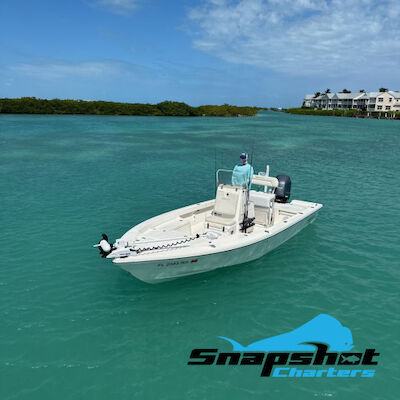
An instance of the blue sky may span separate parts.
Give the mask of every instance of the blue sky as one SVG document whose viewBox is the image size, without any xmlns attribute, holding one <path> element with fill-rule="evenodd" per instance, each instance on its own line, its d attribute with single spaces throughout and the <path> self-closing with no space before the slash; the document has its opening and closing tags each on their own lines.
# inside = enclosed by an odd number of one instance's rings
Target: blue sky
<svg viewBox="0 0 400 400">
<path fill-rule="evenodd" d="M 299 106 L 304 94 L 329 89 L 336 91 L 343 89 L 373 91 L 383 86 L 400 91 L 400 0 L 222 0 L 68 0 L 50 1 L 0 0 L 0 97 L 34 96 L 44 98 L 99 99 L 117 101 L 156 103 L 167 99 L 186 102 L 190 105 L 227 103 L 241 105 L 276 106 Z"/>
</svg>

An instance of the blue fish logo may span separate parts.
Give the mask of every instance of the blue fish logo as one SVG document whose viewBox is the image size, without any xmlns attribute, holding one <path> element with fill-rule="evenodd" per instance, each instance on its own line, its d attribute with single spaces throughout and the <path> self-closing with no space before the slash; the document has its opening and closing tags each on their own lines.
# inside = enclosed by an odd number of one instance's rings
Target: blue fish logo
<svg viewBox="0 0 400 400">
<path fill-rule="evenodd" d="M 353 339 L 351 331 L 334 318 L 326 314 L 321 314 L 291 332 L 286 333 L 255 342 L 247 346 L 244 346 L 232 339 L 221 336 L 217 336 L 231 343 L 233 347 L 233 351 L 258 351 L 262 352 L 279 351 L 315 351 L 315 345 L 317 348 L 319 343 L 323 343 L 329 346 L 329 350 L 338 352 L 351 350 L 353 347 Z"/>
</svg>

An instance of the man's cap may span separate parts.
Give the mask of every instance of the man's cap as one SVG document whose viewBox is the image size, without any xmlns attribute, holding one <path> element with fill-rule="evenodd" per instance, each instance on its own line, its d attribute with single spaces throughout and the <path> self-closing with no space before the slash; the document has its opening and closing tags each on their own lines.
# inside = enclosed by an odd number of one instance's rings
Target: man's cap
<svg viewBox="0 0 400 400">
<path fill-rule="evenodd" d="M 245 152 L 242 152 L 240 155 L 240 159 L 247 160 L 248 156 L 249 155 Z"/>
</svg>

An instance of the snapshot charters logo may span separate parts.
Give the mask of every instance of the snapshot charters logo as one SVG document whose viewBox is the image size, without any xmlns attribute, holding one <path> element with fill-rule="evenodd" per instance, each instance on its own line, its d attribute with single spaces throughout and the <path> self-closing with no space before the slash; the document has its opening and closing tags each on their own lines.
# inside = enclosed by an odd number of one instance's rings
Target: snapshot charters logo
<svg viewBox="0 0 400 400">
<path fill-rule="evenodd" d="M 350 329 L 344 326 L 336 319 L 326 314 L 321 314 L 293 331 L 261 340 L 245 346 L 230 338 L 219 336 L 223 340 L 228 341 L 233 347 L 232 352 L 219 352 L 218 348 L 208 349 L 197 348 L 192 350 L 188 365 L 246 366 L 250 365 L 261 366 L 261 377 L 286 378 L 318 378 L 323 377 L 334 378 L 353 378 L 357 377 L 368 378 L 375 376 L 377 361 L 380 354 L 373 348 L 366 349 L 362 352 L 349 352 L 353 347 L 353 338 Z"/>
</svg>

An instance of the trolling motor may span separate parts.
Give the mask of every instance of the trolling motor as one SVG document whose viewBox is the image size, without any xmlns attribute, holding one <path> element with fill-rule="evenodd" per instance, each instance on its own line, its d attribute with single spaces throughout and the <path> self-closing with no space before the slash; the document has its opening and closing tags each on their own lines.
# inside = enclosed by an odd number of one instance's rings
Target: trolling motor
<svg viewBox="0 0 400 400">
<path fill-rule="evenodd" d="M 167 242 L 163 244 L 153 245 L 148 246 L 150 247 L 144 247 L 138 248 L 134 246 L 130 246 L 126 240 L 121 239 L 117 239 L 114 245 L 112 245 L 109 243 L 107 235 L 103 233 L 102 236 L 102 240 L 97 244 L 93 245 L 93 247 L 97 247 L 99 251 L 102 258 L 125 258 L 131 256 L 138 255 L 144 251 L 162 250 L 188 242 L 200 238 L 200 234 L 196 234 L 195 236 L 179 238 L 165 239 L 170 241 L 170 243 Z M 158 241 L 152 241 L 145 243 L 148 244 L 153 243 Z"/>
<path fill-rule="evenodd" d="M 109 242 L 108 236 L 104 233 L 102 235 L 102 240 L 97 244 L 92 246 L 94 247 L 98 247 L 100 254 L 102 258 L 106 258 L 114 249 L 112 245 Z"/>
</svg>

